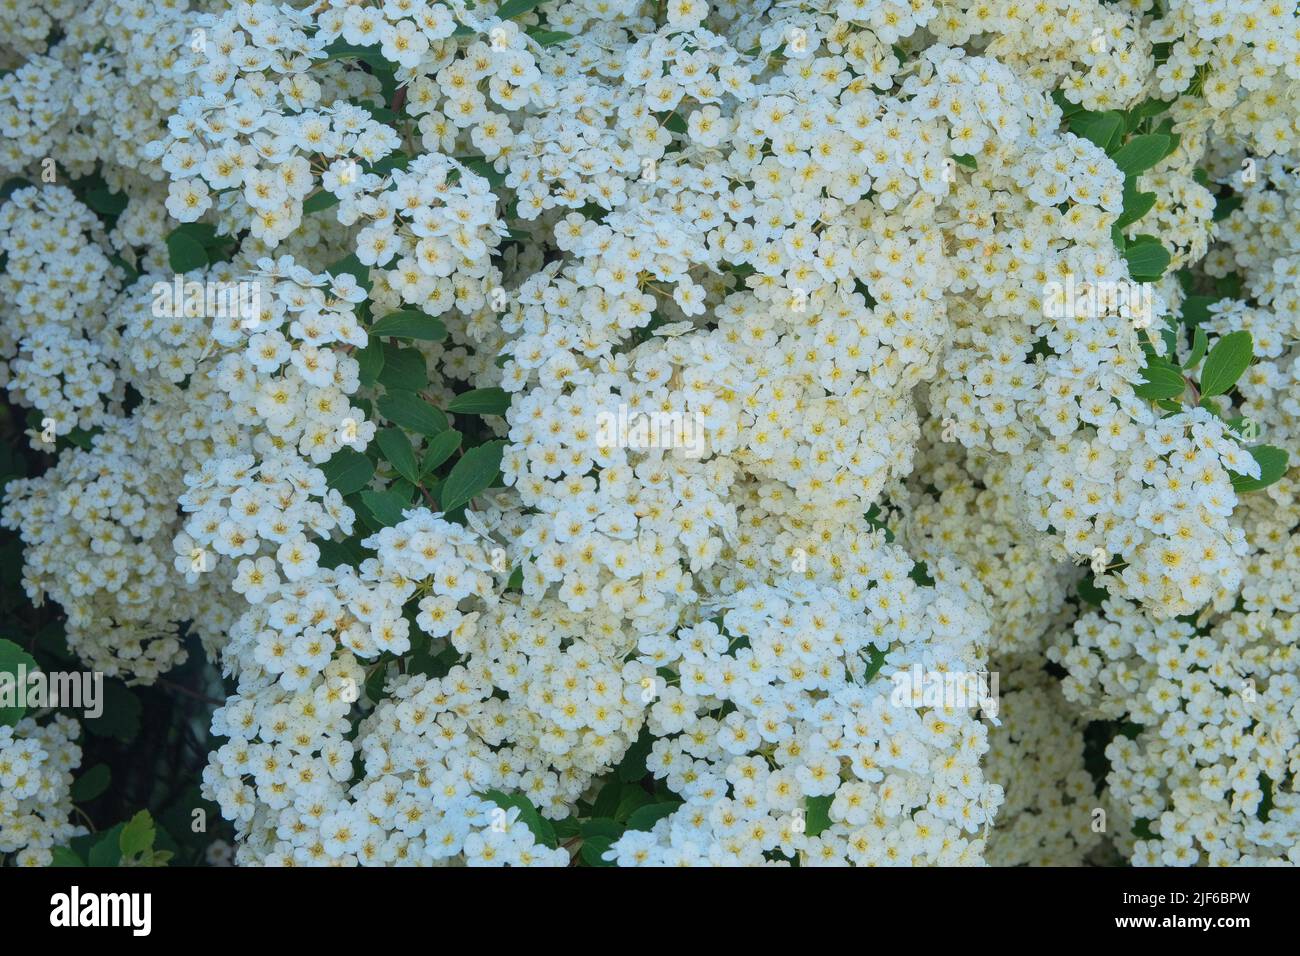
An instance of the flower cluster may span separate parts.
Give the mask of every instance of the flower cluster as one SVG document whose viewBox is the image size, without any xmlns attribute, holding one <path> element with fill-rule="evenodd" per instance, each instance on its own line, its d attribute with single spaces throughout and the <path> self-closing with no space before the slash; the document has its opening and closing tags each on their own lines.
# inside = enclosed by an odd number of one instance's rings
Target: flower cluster
<svg viewBox="0 0 1300 956">
<path fill-rule="evenodd" d="M 1061 686 L 1067 699 L 1083 706 L 1085 714 L 1129 722 L 1137 728 L 1134 734 L 1117 736 L 1107 748 L 1109 793 L 1122 812 L 1121 846 L 1137 864 L 1155 865 L 1300 863 L 1300 798 L 1286 782 L 1300 769 L 1300 735 L 1297 731 L 1298 662 L 1296 581 L 1300 575 L 1295 482 L 1286 479 L 1271 488 L 1267 499 L 1250 498 L 1240 516 L 1252 553 L 1248 565 L 1251 581 L 1241 589 L 1241 608 L 1198 621 L 1157 620 L 1123 599 L 1108 598 L 1098 613 L 1085 615 L 1048 650 L 1048 657 L 1069 671 Z"/>
<path fill-rule="evenodd" d="M 112 329 L 107 320 L 105 305 L 116 293 L 121 277 L 93 233 L 103 232 L 98 220 L 66 187 L 18 189 L 0 209 L 0 249 L 6 258 L 0 288 L 5 301 L 0 329 L 0 377 L 19 404 L 35 408 L 41 427 L 32 433 L 32 446 L 52 445 L 56 436 L 102 424 L 123 393 L 105 356 L 112 348 Z"/>
<path fill-rule="evenodd" d="M 81 750 L 76 741 L 81 730 L 76 721 L 66 716 L 58 715 L 43 725 L 28 716 L 11 726 L 0 726 L 0 853 L 16 853 L 15 862 L 21 866 L 47 866 L 52 863 L 54 847 L 66 845 L 68 839 L 86 832 L 85 826 L 71 824 L 72 800 L 70 794 L 73 776 L 81 761 Z"/>
<path fill-rule="evenodd" d="M 165 4 L 96 0 L 74 15 L 56 1 L 0 11 L 11 70 L 0 81 L 1 167 L 29 177 L 0 208 L 0 382 L 33 416 L 32 447 L 57 456 L 45 473 L 9 484 L 2 523 L 22 534 L 27 592 L 64 608 L 71 650 L 107 673 L 149 682 L 180 662 L 185 627 L 230 679 L 202 789 L 236 825 L 235 862 L 282 865 L 768 865 L 1075 864 L 1113 857 L 1162 864 L 1299 862 L 1296 483 L 1284 454 L 1300 455 L 1300 200 L 1295 178 L 1300 17 L 1282 3 L 1170 0 L 1145 13 L 1132 4 L 806 1 L 755 12 L 739 2 L 550 0 L 513 19 L 453 0 Z M 0 850 L 39 864 L 65 839 L 72 728 L 60 720 L 1 731 Z M 185 285 L 254 287 L 248 310 L 176 307 Z M 914 685 L 925 677 L 981 689 L 973 700 L 931 699 Z"/>
</svg>

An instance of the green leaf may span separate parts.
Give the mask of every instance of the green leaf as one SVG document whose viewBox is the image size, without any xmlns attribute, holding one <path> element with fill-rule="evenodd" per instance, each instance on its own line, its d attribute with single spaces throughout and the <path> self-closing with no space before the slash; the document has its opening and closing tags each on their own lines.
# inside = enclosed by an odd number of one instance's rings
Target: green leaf
<svg viewBox="0 0 1300 956">
<path fill-rule="evenodd" d="M 495 440 L 468 450 L 455 465 L 441 488 L 441 505 L 444 513 L 449 512 L 462 505 L 466 504 L 474 497 L 492 486 L 499 474 L 502 456 L 507 443 L 505 440 Z"/>
<path fill-rule="evenodd" d="M 545 820 L 527 798 L 517 793 L 506 794 L 494 789 L 485 792 L 482 796 L 503 809 L 517 808 L 520 812 L 518 820 L 528 826 L 538 843 L 553 849 L 559 847 L 554 830 L 549 821 Z"/>
<path fill-rule="evenodd" d="M 127 743 L 139 735 L 142 708 L 139 699 L 121 681 L 114 679 L 104 679 L 102 686 L 102 715 L 97 718 L 83 718 L 82 725 L 88 731 L 98 736 L 107 736 Z"/>
<path fill-rule="evenodd" d="M 580 853 L 582 860 L 590 866 L 595 867 L 613 867 L 615 862 L 602 859 L 602 855 L 609 850 L 614 841 L 605 835 L 588 838 L 584 838 Z"/>
<path fill-rule="evenodd" d="M 1220 300 L 1217 296 L 1189 295 L 1184 300 L 1182 308 L 1182 319 L 1189 325 L 1195 327 L 1203 323 L 1209 316 L 1209 306 Z"/>
<path fill-rule="evenodd" d="M 125 209 L 128 203 L 128 198 L 125 192 L 114 193 L 106 187 L 89 190 L 84 197 L 86 205 L 95 211 L 104 215 L 120 215 Z"/>
<path fill-rule="evenodd" d="M 128 262 L 121 255 L 115 254 L 109 257 L 109 261 L 114 265 L 121 269 L 125 274 L 125 285 L 129 285 L 135 282 L 139 277 L 139 271 Z"/>
<path fill-rule="evenodd" d="M 506 0 L 497 8 L 497 16 L 503 20 L 511 19 L 528 12 L 541 5 L 544 0 Z"/>
<path fill-rule="evenodd" d="M 236 241 L 232 236 L 218 234 L 214 224 L 202 222 L 184 223 L 173 230 L 172 235 L 184 237 L 196 241 L 207 250 L 216 249 L 227 245 L 231 245 Z"/>
<path fill-rule="evenodd" d="M 627 830 L 650 831 L 658 821 L 669 816 L 683 804 L 679 801 L 670 802 L 654 803 L 640 807 L 629 815 L 627 821 Z"/>
<path fill-rule="evenodd" d="M 637 738 L 625 753 L 616 770 L 616 775 L 620 781 L 631 783 L 641 780 L 647 773 L 646 761 L 652 747 L 654 738 L 644 726 Z"/>
<path fill-rule="evenodd" d="M 111 772 L 108 766 L 104 764 L 98 764 L 85 772 L 75 780 L 70 790 L 71 797 L 74 803 L 79 804 L 89 802 L 103 793 L 107 788 L 111 779 Z"/>
<path fill-rule="evenodd" d="M 119 835 L 119 845 L 123 858 L 130 858 L 150 852 L 153 848 L 156 834 L 153 820 L 147 810 L 141 810 L 124 826 Z"/>
<path fill-rule="evenodd" d="M 1251 361 L 1253 349 L 1251 334 L 1245 331 L 1236 331 L 1223 336 L 1210 351 L 1201 374 L 1200 392 L 1204 396 L 1213 396 L 1228 393 Z"/>
<path fill-rule="evenodd" d="M 1112 159 L 1124 173 L 1135 175 L 1153 167 L 1167 155 L 1171 141 L 1170 137 L 1157 134 L 1147 134 L 1133 137 L 1115 152 Z"/>
<path fill-rule="evenodd" d="M 1132 240 L 1123 251 L 1124 258 L 1127 260 L 1130 274 L 1135 281 L 1156 281 L 1162 276 L 1172 258 L 1157 238 L 1147 235 L 1140 235 Z"/>
<path fill-rule="evenodd" d="M 378 377 L 378 381 L 388 389 L 415 392 L 426 387 L 429 382 L 425 357 L 422 353 L 413 348 L 402 348 L 390 343 L 384 344 L 384 366 Z"/>
<path fill-rule="evenodd" d="M 1148 100 L 1127 111 L 1126 118 L 1126 130 L 1130 132 L 1137 128 L 1140 123 L 1165 111 L 1172 105 L 1172 101 Z"/>
<path fill-rule="evenodd" d="M 1242 278 L 1240 274 L 1235 272 L 1217 279 L 1215 286 L 1215 290 L 1219 299 L 1226 298 L 1239 298 L 1242 284 Z"/>
<path fill-rule="evenodd" d="M 508 409 L 511 403 L 511 395 L 497 386 L 477 389 L 455 396 L 447 406 L 447 410 L 454 413 L 487 414 L 503 415 Z"/>
<path fill-rule="evenodd" d="M 322 189 L 306 199 L 303 204 L 303 213 L 311 213 L 324 210 L 338 204 L 340 200 L 338 196 Z"/>
<path fill-rule="evenodd" d="M 198 240 L 174 230 L 166 240 L 169 256 L 169 265 L 174 272 L 182 275 L 192 271 L 205 268 L 209 263 L 207 251 Z"/>
<path fill-rule="evenodd" d="M 30 188 L 33 184 L 27 180 L 19 177 L 12 177 L 4 181 L 0 189 L 0 202 L 6 199 L 19 189 Z"/>
<path fill-rule="evenodd" d="M 371 338 L 365 347 L 355 352 L 353 356 L 357 361 L 359 366 L 359 384 L 364 387 L 372 387 L 377 381 L 384 368 L 385 356 L 382 343 L 378 338 Z"/>
<path fill-rule="evenodd" d="M 1194 330 L 1192 348 L 1187 359 L 1183 364 L 1183 369 L 1192 369 L 1206 354 L 1208 340 L 1204 329 L 1198 326 Z"/>
<path fill-rule="evenodd" d="M 1125 180 L 1123 196 L 1123 208 L 1120 215 L 1113 224 L 1115 228 L 1121 229 L 1141 219 L 1154 205 L 1157 198 L 1155 192 L 1141 192 L 1136 189 L 1135 179 L 1131 177 Z"/>
<path fill-rule="evenodd" d="M 399 151 L 388 155 L 368 166 L 368 171 L 377 175 L 384 175 L 394 170 L 408 168 L 412 158 L 404 152 Z M 384 120 L 390 125 L 397 125 L 397 119 L 395 114 L 391 120 Z M 376 117 L 381 113 L 391 112 L 386 110 L 375 110 Z"/>
<path fill-rule="evenodd" d="M 1138 397 L 1149 400 L 1174 399 L 1182 395 L 1186 387 L 1186 382 L 1180 370 L 1167 361 L 1158 358 L 1151 361 L 1142 371 L 1143 383 L 1134 387 L 1134 392 Z"/>
<path fill-rule="evenodd" d="M 351 448 L 342 448 L 320 467 L 327 480 L 327 484 L 342 495 L 347 495 L 366 487 L 375 471 L 375 464 L 369 457 Z"/>
<path fill-rule="evenodd" d="M 1279 480 L 1287 471 L 1289 458 L 1288 451 L 1269 445 L 1258 445 L 1248 450 L 1260 465 L 1261 473 L 1259 478 L 1251 478 L 1244 475 L 1233 475 L 1232 480 L 1233 489 L 1239 493 L 1248 493 L 1262 489 Z"/>
<path fill-rule="evenodd" d="M 593 817 L 613 819 L 621 798 L 624 785 L 615 780 L 607 781 L 597 794 L 591 813 Z"/>
<path fill-rule="evenodd" d="M 572 815 L 563 819 L 551 821 L 558 840 L 562 843 L 581 835 L 580 824 L 577 818 Z"/>
<path fill-rule="evenodd" d="M 888 652 L 887 650 L 881 650 L 873 646 L 868 648 L 868 655 L 869 659 L 867 663 L 862 680 L 862 684 L 867 684 L 879 673 L 886 659 Z"/>
<path fill-rule="evenodd" d="M 419 471 L 413 449 L 409 440 L 399 428 L 384 428 L 377 433 L 376 440 L 385 458 L 401 476 L 415 485 L 419 485 Z"/>
<path fill-rule="evenodd" d="M 447 430 L 433 437 L 427 444 L 425 454 L 420 467 L 421 477 L 427 476 L 451 457 L 462 442 L 462 434 L 456 430 Z"/>
<path fill-rule="evenodd" d="M 408 502 L 397 492 L 390 490 L 377 491 L 367 490 L 360 493 L 361 500 L 381 527 L 391 527 L 403 521 L 403 510 L 408 506 Z"/>
<path fill-rule="evenodd" d="M 833 795 L 825 795 L 823 796 L 810 797 L 805 800 L 806 809 L 805 826 L 805 832 L 807 836 L 817 836 L 831 825 L 829 812 L 833 799 Z"/>
<path fill-rule="evenodd" d="M 1069 101 L 1061 90 L 1052 91 L 1051 97 L 1063 114 L 1066 119 L 1084 110 L 1082 106 L 1076 103 Z"/>
<path fill-rule="evenodd" d="M 103 832 L 99 839 L 91 848 L 88 855 L 88 864 L 92 867 L 117 867 L 122 859 L 122 852 L 120 844 L 120 836 L 125 827 L 124 823 L 119 823 Z"/>
<path fill-rule="evenodd" d="M 1077 581 L 1077 591 L 1080 598 L 1085 602 L 1095 607 L 1101 607 L 1103 602 L 1109 595 L 1108 590 L 1096 585 L 1091 574 L 1086 574 Z"/>
<path fill-rule="evenodd" d="M 526 33 L 543 47 L 554 45 L 573 38 L 573 34 L 561 31 L 551 31 L 535 28 L 530 28 Z"/>
<path fill-rule="evenodd" d="M 621 837 L 626 830 L 625 826 L 607 816 L 593 816 L 592 818 L 582 821 L 579 828 L 583 839 L 589 839 L 597 837 L 607 837 L 612 841 L 616 840 Z"/>
<path fill-rule="evenodd" d="M 1124 122 L 1123 115 L 1116 111 L 1097 113 L 1084 111 L 1071 116 L 1068 121 L 1071 131 L 1077 136 L 1088 139 L 1108 153 L 1122 133 Z"/>
<path fill-rule="evenodd" d="M 73 850 L 68 847 L 55 847 L 52 852 L 53 858 L 50 866 L 63 868 L 70 867 L 83 867 L 86 865 L 80 857 Z"/>
<path fill-rule="evenodd" d="M 359 543 L 358 536 L 339 541 L 335 541 L 327 539 L 317 539 L 316 543 L 320 552 L 318 563 L 321 567 L 333 569 L 345 564 L 352 566 L 358 566 L 367 556 L 365 550 Z"/>
<path fill-rule="evenodd" d="M 352 58 L 366 59 L 376 57 L 379 53 L 379 47 L 372 45 L 361 45 L 351 44 L 339 37 L 324 48 L 327 60 L 332 60 Z"/>
<path fill-rule="evenodd" d="M 376 404 L 380 414 L 388 421 L 422 435 L 435 436 L 447 430 L 448 424 L 446 417 L 441 411 L 412 391 L 398 390 L 389 390 L 379 397 Z"/>
<path fill-rule="evenodd" d="M 969 169 L 973 170 L 977 169 L 977 162 L 974 156 L 968 155 L 953 154 L 952 157 L 955 163 Z"/>
<path fill-rule="evenodd" d="M 16 705 L 21 686 L 19 670 L 20 666 L 24 667 L 23 680 L 29 674 L 38 670 L 35 659 L 14 642 L 6 639 L 0 639 L 0 674 L 7 675 L 0 678 L 0 687 L 6 691 L 0 700 L 8 698 L 16 702 L 12 705 L 0 705 L 0 727 L 16 725 L 22 718 L 26 709 Z"/>
<path fill-rule="evenodd" d="M 634 812 L 651 804 L 653 800 L 650 794 L 639 786 L 625 785 L 623 789 L 614 816 L 617 821 L 626 822 Z"/>
<path fill-rule="evenodd" d="M 1242 196 L 1237 195 L 1215 197 L 1215 206 L 1212 218 L 1214 222 L 1219 222 L 1229 217 L 1231 214 L 1242 206 L 1244 201 Z"/>
<path fill-rule="evenodd" d="M 440 341 L 446 337 L 447 331 L 444 324 L 438 319 L 416 309 L 404 309 L 389 314 L 376 322 L 370 330 L 370 335 L 413 340 Z"/>
</svg>

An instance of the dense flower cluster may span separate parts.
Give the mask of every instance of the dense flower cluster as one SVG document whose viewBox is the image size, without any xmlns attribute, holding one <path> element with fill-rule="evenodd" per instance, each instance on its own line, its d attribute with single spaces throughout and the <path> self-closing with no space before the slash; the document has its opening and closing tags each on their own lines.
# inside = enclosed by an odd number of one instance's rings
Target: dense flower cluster
<svg viewBox="0 0 1300 956">
<path fill-rule="evenodd" d="M 79 427 L 87 430 L 106 421 L 109 402 L 121 403 L 122 391 L 105 359 L 116 330 L 109 324 L 104 307 L 116 293 L 120 277 L 93 233 L 103 231 L 97 218 L 66 187 L 19 189 L 0 212 L 0 247 L 6 258 L 2 280 L 4 321 L 0 326 L 0 377 L 19 404 L 35 408 L 45 434 L 64 435 Z M 33 434 L 33 442 L 53 443 L 53 438 Z"/>
<path fill-rule="evenodd" d="M 166 4 L 97 0 L 77 15 L 50 1 L 2 9 L 1 166 L 29 179 L 0 205 L 0 376 L 52 466 L 7 488 L 3 523 L 23 536 L 26 590 L 66 611 L 70 648 L 100 671 L 149 682 L 180 662 L 188 629 L 229 680 L 202 789 L 236 825 L 236 863 L 284 865 L 761 865 L 1078 864 L 1113 852 L 1135 863 L 1300 863 L 1297 482 L 1275 455 L 1300 455 L 1300 197 L 1293 170 L 1299 146 L 1300 17 L 1269 0 L 1141 4 L 808 1 L 756 12 L 739 3 L 550 0 L 511 20 L 456 1 Z M 39 864 L 65 839 L 75 729 L 61 719 L 1 730 L 0 851 Z M 246 310 L 175 301 L 187 286 L 254 290 Z M 1251 346 L 1237 377 L 1211 389 L 1244 332 Z M 929 679 L 979 690 L 961 699 L 928 696 Z M 1084 759 L 1103 731 L 1104 772 Z"/>
<path fill-rule="evenodd" d="M 0 853 L 15 853 L 15 864 L 22 866 L 48 866 L 52 861 L 52 850 L 85 831 L 85 827 L 71 822 L 72 804 L 70 793 L 73 776 L 81 761 L 81 750 L 76 741 L 80 729 L 74 719 L 59 715 L 42 724 L 30 716 L 11 726 L 0 726 Z"/>
</svg>

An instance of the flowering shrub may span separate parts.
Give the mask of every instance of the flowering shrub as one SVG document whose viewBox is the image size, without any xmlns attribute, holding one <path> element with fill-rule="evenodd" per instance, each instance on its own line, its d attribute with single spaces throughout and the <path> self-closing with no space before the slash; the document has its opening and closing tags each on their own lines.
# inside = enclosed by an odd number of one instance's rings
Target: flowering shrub
<svg viewBox="0 0 1300 956">
<path fill-rule="evenodd" d="M 13 534 L 32 631 L 0 640 L 0 668 L 81 666 L 113 679 L 109 719 L 166 690 L 207 704 L 183 791 L 159 806 L 122 806 L 106 769 L 77 775 L 92 722 L 55 707 L 13 707 L 0 722 L 0 856 L 35 866 L 76 860 L 306 865 L 1300 864 L 1297 453 L 1300 449 L 1299 18 L 1292 4 L 1163 0 L 1035 4 L 865 0 L 758 5 L 696 0 L 329 0 L 282 3 L 22 0 L 0 10 L 5 189 L 0 212 L 0 368 L 11 448 L 0 525 Z"/>
</svg>

